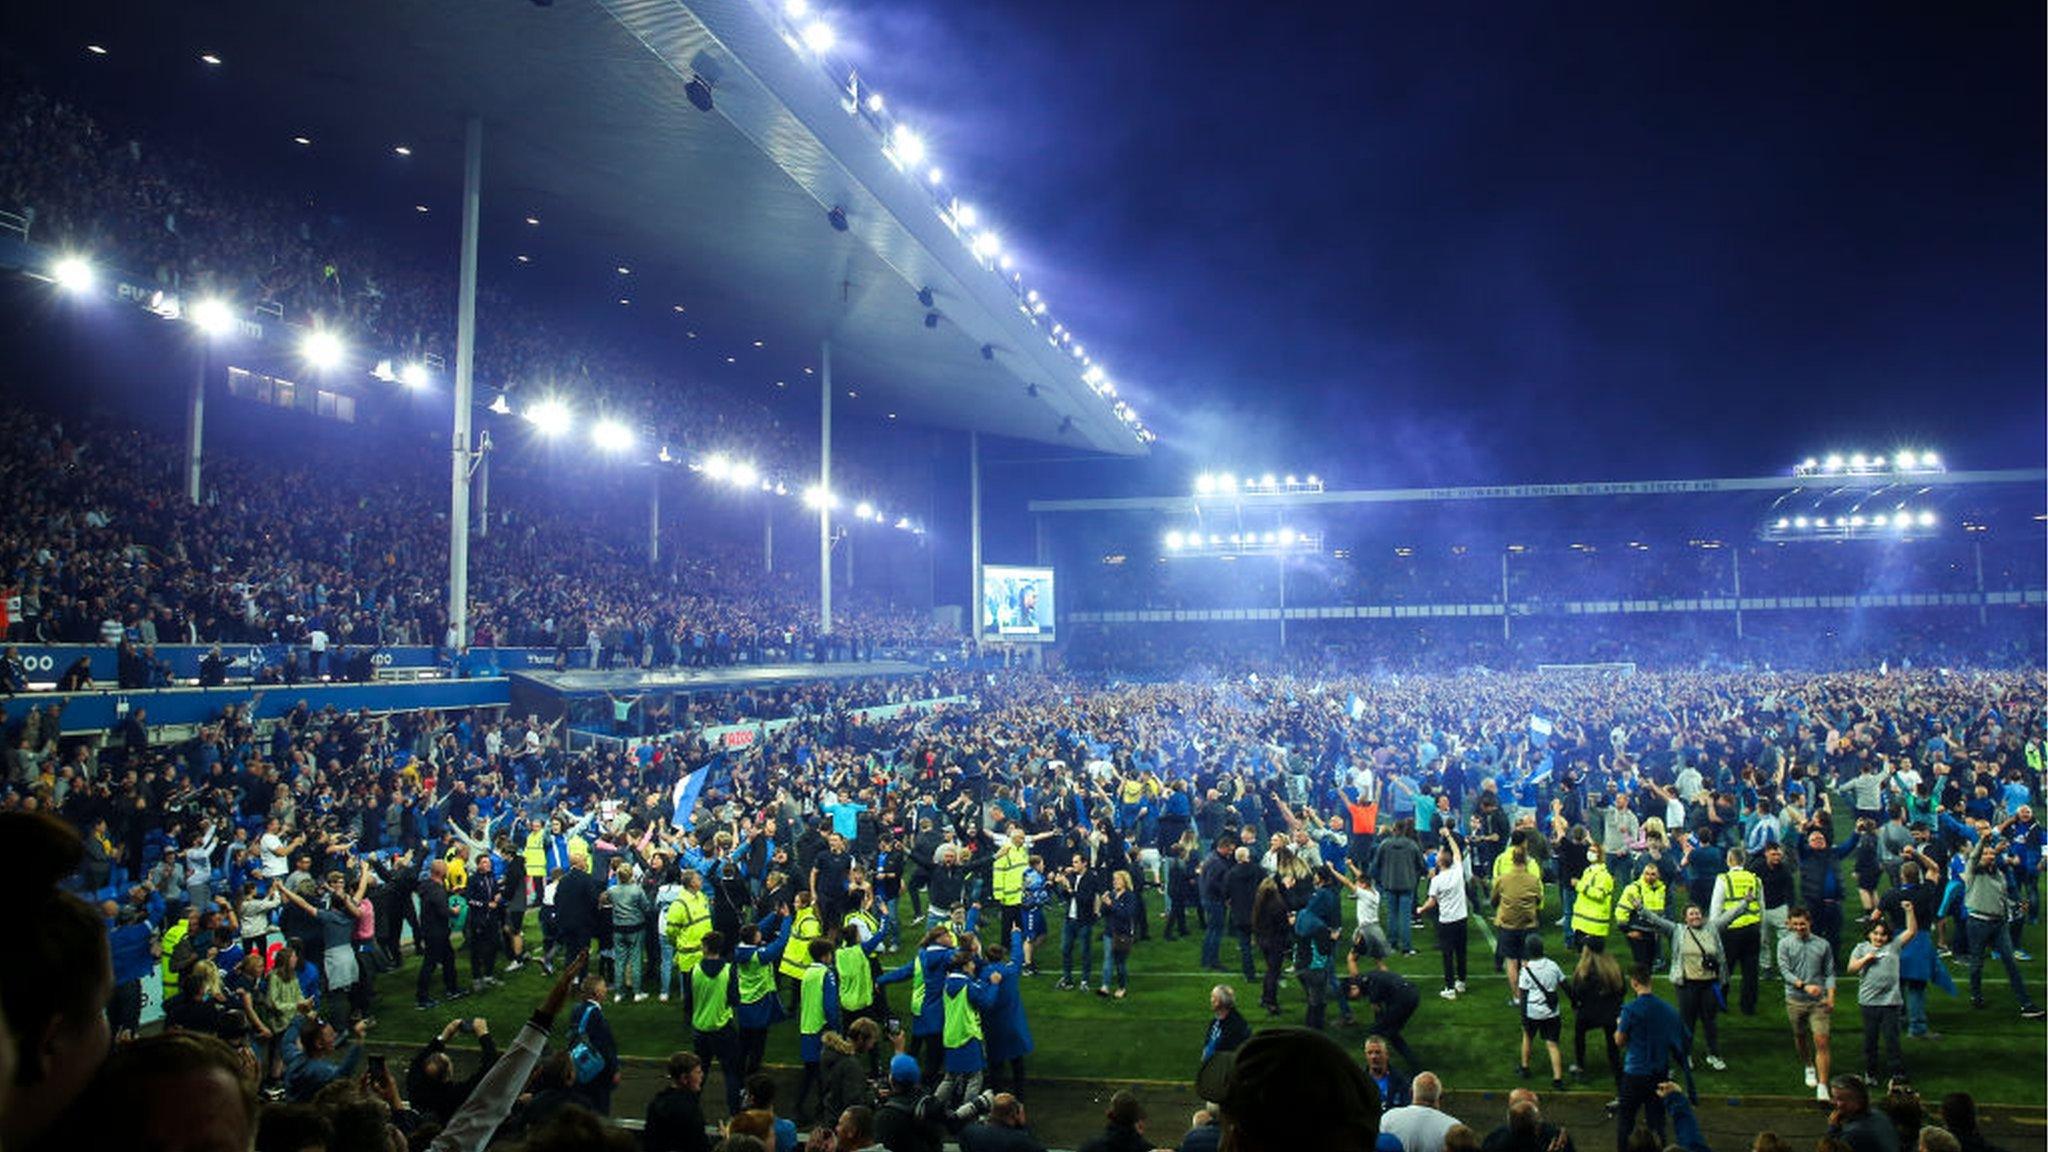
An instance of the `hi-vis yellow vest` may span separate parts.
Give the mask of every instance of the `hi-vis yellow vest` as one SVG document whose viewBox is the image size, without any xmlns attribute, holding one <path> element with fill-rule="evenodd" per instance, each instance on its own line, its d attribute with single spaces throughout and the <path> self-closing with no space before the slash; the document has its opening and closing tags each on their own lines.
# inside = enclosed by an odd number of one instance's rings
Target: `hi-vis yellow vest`
<svg viewBox="0 0 2048 1152">
<path fill-rule="evenodd" d="M 1745 897 L 1756 897 L 1756 902 L 1729 922 L 1728 926 L 1731 930 L 1755 926 L 1761 922 L 1761 909 L 1760 880 L 1753 873 L 1741 868 L 1735 868 L 1724 874 L 1724 903 L 1729 906 L 1740 906 Z"/>
<path fill-rule="evenodd" d="M 1010 845 L 1003 848 L 994 859 L 992 877 L 992 892 L 996 903 L 1005 907 L 1021 906 L 1024 875 L 1029 862 L 1028 850 L 1022 846 Z"/>
<path fill-rule="evenodd" d="M 806 906 L 795 913 L 792 929 L 777 971 L 793 979 L 801 979 L 810 965 L 809 943 L 822 934 L 822 926 L 814 908 Z"/>
<path fill-rule="evenodd" d="M 674 946 L 677 969 L 686 973 L 694 970 L 702 957 L 702 942 L 712 926 L 707 898 L 700 892 L 684 888 L 670 906 L 664 925 Z"/>
<path fill-rule="evenodd" d="M 1590 863 L 1575 885 L 1577 894 L 1573 907 L 1572 930 L 1584 935 L 1604 938 L 1610 931 L 1614 893 L 1613 878 L 1603 862 Z"/>
</svg>

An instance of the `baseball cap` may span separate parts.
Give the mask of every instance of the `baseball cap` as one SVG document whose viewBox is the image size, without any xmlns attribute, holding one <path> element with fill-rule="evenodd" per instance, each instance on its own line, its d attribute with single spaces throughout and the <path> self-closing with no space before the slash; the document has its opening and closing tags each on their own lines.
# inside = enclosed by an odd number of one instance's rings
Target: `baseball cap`
<svg viewBox="0 0 2048 1152">
<path fill-rule="evenodd" d="M 1337 1041 L 1318 1031 L 1288 1026 L 1260 1031 L 1234 1051 L 1217 1053 L 1204 1063 L 1195 1082 L 1199 1096 L 1218 1105 L 1225 1117 L 1257 1147 L 1312 1146 L 1334 1152 L 1372 1152 L 1378 1135 L 1381 1105 L 1377 1087 Z"/>
<path fill-rule="evenodd" d="M 890 1077 L 893 1082 L 901 1084 L 915 1084 L 921 1079 L 921 1069 L 917 1059 L 907 1054 L 900 1053 L 892 1057 L 889 1066 Z"/>
</svg>

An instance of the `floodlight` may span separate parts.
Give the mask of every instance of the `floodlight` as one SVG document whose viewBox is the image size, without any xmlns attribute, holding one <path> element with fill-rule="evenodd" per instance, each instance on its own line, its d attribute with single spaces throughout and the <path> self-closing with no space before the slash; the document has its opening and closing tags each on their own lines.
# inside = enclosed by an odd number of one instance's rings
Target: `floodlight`
<svg viewBox="0 0 2048 1152">
<path fill-rule="evenodd" d="M 1231 544 L 1235 546 L 1243 544 L 1243 538 L 1241 533 L 1232 533 L 1229 538 Z"/>
<path fill-rule="evenodd" d="M 1914 453 L 1907 451 L 1900 451 L 1893 459 L 1893 466 L 1897 469 L 1902 471 L 1914 469 L 1917 462 L 1917 457 Z"/>
<path fill-rule="evenodd" d="M 1936 524 L 1937 520 L 1936 514 L 1932 511 L 1923 511 L 1918 514 L 1917 521 L 1920 527 L 1932 527 Z"/>
<path fill-rule="evenodd" d="M 978 222 L 978 214 L 972 205 L 963 203 L 956 206 L 954 215 L 957 225 L 964 229 L 973 227 Z"/>
<path fill-rule="evenodd" d="M 592 428 L 592 443 L 600 449 L 613 452 L 628 451 L 634 446 L 635 435 L 632 429 L 613 419 L 604 419 L 597 422 Z"/>
<path fill-rule="evenodd" d="M 884 97 L 877 91 L 868 96 L 866 103 L 867 110 L 871 113 L 880 113 L 885 105 Z"/>
<path fill-rule="evenodd" d="M 222 64 L 222 59 L 216 54 L 209 52 L 201 55 L 200 58 L 202 62 L 210 66 L 218 66 Z"/>
<path fill-rule="evenodd" d="M 1790 518 L 1781 518 L 1776 522 L 1776 527 L 1781 530 L 1788 528 L 1791 524 Z"/>
<path fill-rule="evenodd" d="M 815 54 L 823 54 L 830 51 L 836 43 L 836 33 L 824 20 L 813 20 L 802 29 L 802 38 L 806 47 Z"/>
<path fill-rule="evenodd" d="M 1184 534 L 1178 530 L 1167 532 L 1164 539 L 1165 547 L 1170 551 L 1175 551 L 1182 548 L 1186 539 Z"/>
<path fill-rule="evenodd" d="M 1262 542 L 1268 545 L 1272 545 L 1278 542 L 1277 534 L 1273 532 L 1265 532 L 1262 538 Z"/>
<path fill-rule="evenodd" d="M 1922 454 L 1920 460 L 1920 464 L 1922 468 L 1932 469 L 1940 467 L 1940 457 L 1935 453 L 1930 451 Z"/>
<path fill-rule="evenodd" d="M 736 462 L 731 465 L 730 472 L 730 480 L 735 486 L 752 487 L 759 481 L 758 470 L 749 462 Z"/>
<path fill-rule="evenodd" d="M 1819 463 L 1817 459 L 1813 457 L 1807 457 L 1801 466 L 1805 471 L 1814 471 L 1819 467 Z"/>
<path fill-rule="evenodd" d="M 908 166 L 919 165 L 926 157 L 926 147 L 920 136 L 907 126 L 899 124 L 894 130 L 892 137 L 894 150 L 900 162 Z"/>
<path fill-rule="evenodd" d="M 731 464 L 726 457 L 721 454 L 714 454 L 707 458 L 703 465 L 703 471 L 714 480 L 727 480 L 731 474 Z"/>
<path fill-rule="evenodd" d="M 1803 515 L 1793 518 L 1792 522 L 1793 526 L 1799 529 L 1806 529 L 1809 525 L 1808 518 Z"/>
<path fill-rule="evenodd" d="M 971 246 L 973 253 L 981 259 L 990 259 L 1000 254 L 1001 248 L 1001 241 L 999 235 L 992 231 L 985 231 L 976 235 L 973 240 Z"/>
<path fill-rule="evenodd" d="M 1863 527 L 1865 523 L 1865 517 L 1859 514 L 1850 517 L 1850 525 L 1853 527 Z"/>
<path fill-rule="evenodd" d="M 1839 528 L 1848 526 L 1848 521 L 1846 517 L 1838 516 L 1834 520 L 1834 526 Z"/>
<path fill-rule="evenodd" d="M 898 529 L 909 531 L 914 529 L 912 523 L 907 516 L 897 518 L 894 526 Z"/>
<path fill-rule="evenodd" d="M 300 342 L 300 351 L 303 358 L 316 369 L 325 370 L 337 366 L 344 357 L 345 349 L 339 337 L 325 330 L 315 330 L 308 333 Z"/>
<path fill-rule="evenodd" d="M 855 508 L 855 515 L 864 520 L 873 518 L 875 514 L 873 506 L 869 502 L 863 501 L 857 504 Z"/>
<path fill-rule="evenodd" d="M 1306 479 L 1306 484 L 1311 487 L 1319 487 L 1321 482 L 1316 474 L 1310 474 Z"/>
<path fill-rule="evenodd" d="M 572 414 L 566 404 L 556 399 L 549 399 L 535 403 L 526 410 L 526 418 L 543 436 L 554 436 L 566 432 L 572 423 Z"/>
<path fill-rule="evenodd" d="M 417 388 L 425 386 L 430 381 L 430 374 L 425 365 L 417 362 L 405 364 L 399 374 L 400 381 L 409 388 Z"/>
<path fill-rule="evenodd" d="M 1869 460 L 1865 454 L 1857 453 L 1850 458 L 1850 466 L 1855 469 L 1862 469 L 1868 466 Z"/>
<path fill-rule="evenodd" d="M 1901 509 L 1892 519 L 1892 527 L 1896 530 L 1905 530 L 1911 526 L 1912 518 L 1905 510 Z"/>
<path fill-rule="evenodd" d="M 1831 454 L 1826 458 L 1824 466 L 1827 471 L 1840 471 L 1844 466 L 1843 457 L 1839 454 Z"/>
<path fill-rule="evenodd" d="M 805 506 L 814 509 L 819 509 L 831 505 L 834 501 L 830 494 L 818 485 L 811 485 L 803 491 L 802 498 Z"/>
<path fill-rule="evenodd" d="M 1268 473 L 1262 476 L 1260 481 L 1261 487 L 1268 489 L 1277 488 L 1277 481 L 1274 474 Z"/>
<path fill-rule="evenodd" d="M 51 267 L 52 276 L 58 286 L 66 292 L 81 293 L 90 291 L 96 283 L 96 272 L 90 262 L 80 256 L 66 256 L 57 260 Z"/>
<path fill-rule="evenodd" d="M 1216 478 L 1216 482 L 1218 489 L 1224 492 L 1234 492 L 1237 488 L 1238 481 L 1233 474 L 1225 472 Z"/>
<path fill-rule="evenodd" d="M 1195 485 L 1196 492 L 1201 495 L 1211 494 L 1215 490 L 1216 484 L 1215 477 L 1207 473 L 1203 473 L 1196 478 Z"/>
<path fill-rule="evenodd" d="M 512 411 L 508 399 L 504 394 L 500 393 L 488 407 L 488 410 L 499 415 L 510 415 Z"/>
<path fill-rule="evenodd" d="M 225 334 L 233 328 L 235 321 L 232 309 L 223 301 L 217 298 L 208 298 L 196 303 L 190 314 L 192 321 L 205 335 L 212 337 Z"/>
<path fill-rule="evenodd" d="M 791 20 L 800 20 L 809 14 L 808 0 L 785 0 L 784 11 Z"/>
<path fill-rule="evenodd" d="M 1291 548 L 1297 542 L 1297 533 L 1291 528 L 1284 528 L 1278 534 L 1278 541 L 1281 546 Z"/>
<path fill-rule="evenodd" d="M 1284 482 L 1286 486 L 1291 487 L 1297 486 L 1298 482 L 1297 477 L 1291 474 L 1286 476 Z"/>
<path fill-rule="evenodd" d="M 927 180 L 933 185 L 938 185 L 943 181 L 944 177 L 943 170 L 937 167 L 934 167 L 927 172 Z"/>
</svg>

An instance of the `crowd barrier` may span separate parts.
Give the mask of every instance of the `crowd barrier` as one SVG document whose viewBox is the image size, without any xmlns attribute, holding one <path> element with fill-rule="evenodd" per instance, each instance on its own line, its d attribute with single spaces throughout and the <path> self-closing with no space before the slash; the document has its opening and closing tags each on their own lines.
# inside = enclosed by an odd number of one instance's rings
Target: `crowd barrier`
<svg viewBox="0 0 2048 1152">
<path fill-rule="evenodd" d="M 144 710 L 146 727 L 198 725 L 216 719 L 227 705 L 249 705 L 256 720 L 280 718 L 302 702 L 317 711 L 332 706 L 340 710 L 382 712 L 508 706 L 510 699 L 509 680 L 499 678 L 358 684 L 303 684 L 288 686 L 233 685 L 215 688 L 190 687 L 35 694 L 8 702 L 10 711 L 22 706 L 62 704 L 60 730 L 67 735 L 96 733 L 116 728 L 136 709 Z"/>
</svg>

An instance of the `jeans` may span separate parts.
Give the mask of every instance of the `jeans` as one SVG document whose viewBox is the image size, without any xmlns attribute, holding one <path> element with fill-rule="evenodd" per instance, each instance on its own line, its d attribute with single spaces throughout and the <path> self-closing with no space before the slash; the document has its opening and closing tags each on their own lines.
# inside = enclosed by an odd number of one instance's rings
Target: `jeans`
<svg viewBox="0 0 2048 1152">
<path fill-rule="evenodd" d="M 1278 1007 L 1278 993 L 1282 969 L 1285 965 L 1287 952 L 1284 942 L 1272 942 L 1274 946 L 1261 949 L 1265 965 L 1265 971 L 1261 991 L 1260 1007 L 1274 1009 Z"/>
<path fill-rule="evenodd" d="M 1105 928 L 1103 935 L 1104 952 L 1101 973 L 1101 987 L 1108 988 L 1112 986 L 1112 975 L 1114 975 L 1114 986 L 1120 989 L 1128 986 L 1127 955 L 1118 955 L 1114 943 L 1114 935 Z"/>
<path fill-rule="evenodd" d="M 1879 1082 L 1880 1064 L 1879 1064 L 1881 1040 L 1889 1062 L 1882 1067 L 1890 1075 L 1903 1075 L 1905 1070 L 1900 1045 L 1900 1024 L 1902 1009 L 1900 1005 L 1862 1005 L 1864 1067 L 1872 1084 Z"/>
<path fill-rule="evenodd" d="M 1926 1036 L 1930 1030 L 1926 1009 L 1926 999 L 1927 985 L 1925 981 L 1909 981 L 1901 980 L 1908 1033 L 1914 1036 Z"/>
<path fill-rule="evenodd" d="M 1206 923 L 1206 929 L 1201 948 L 1201 965 L 1205 968 L 1221 968 L 1220 949 L 1226 925 L 1227 913 L 1226 905 L 1220 901 L 1203 901 L 1202 908 Z"/>
<path fill-rule="evenodd" d="M 1720 1006 L 1715 985 L 1711 982 L 1688 981 L 1677 988 L 1681 1020 L 1689 1036 L 1703 1033 L 1708 1054 L 1719 1056 L 1716 1020 Z"/>
<path fill-rule="evenodd" d="M 1397 953 L 1405 953 L 1413 950 L 1412 922 L 1415 905 L 1414 892 L 1410 890 L 1396 891 L 1391 890 L 1384 893 L 1388 907 L 1388 933 L 1390 945 Z"/>
<path fill-rule="evenodd" d="M 656 935 L 658 946 L 658 966 L 656 984 L 656 991 L 664 995 L 668 993 L 672 984 L 679 984 L 675 958 L 675 947 L 666 930 L 657 930 Z M 656 923 L 665 923 L 663 919 Z"/>
<path fill-rule="evenodd" d="M 1249 982 L 1257 978 L 1255 967 L 1255 952 L 1250 928 L 1235 929 L 1234 933 L 1238 940 L 1241 966 L 1244 980 Z"/>
<path fill-rule="evenodd" d="M 2019 965 L 2013 955 L 2013 946 L 2007 923 L 2004 919 L 1989 920 L 1971 916 L 1966 924 L 1970 953 L 1969 982 L 1972 1001 L 1981 1000 L 1982 976 L 1989 950 L 1996 950 L 2006 971 L 2010 987 L 2021 1008 L 2031 1007 L 2033 1003 L 2027 991 Z"/>
<path fill-rule="evenodd" d="M 1665 1079 L 1665 1071 L 1661 1070 L 1654 1074 L 1646 1075 L 1630 1073 L 1623 1076 L 1619 1096 L 1620 1105 L 1616 1115 L 1617 1149 L 1626 1152 L 1638 1112 L 1642 1112 L 1649 1129 L 1655 1134 L 1659 1147 L 1665 1143 L 1665 1111 L 1662 1099 L 1656 1092 L 1657 1085 Z"/>
<path fill-rule="evenodd" d="M 1442 961 L 1444 987 L 1448 989 L 1467 978 L 1468 918 L 1454 921 L 1439 922 L 1437 929 L 1437 939 Z"/>
<path fill-rule="evenodd" d="M 635 993 L 641 991 L 642 975 L 641 971 L 644 948 L 644 926 L 616 927 L 614 941 L 614 960 L 616 972 L 616 985 L 622 993 Z"/>
<path fill-rule="evenodd" d="M 1328 970 L 1312 966 L 1300 973 L 1306 1004 L 1305 1026 L 1310 1029 L 1321 1031 L 1325 1025 L 1329 987 Z"/>
<path fill-rule="evenodd" d="M 1063 920 L 1061 938 L 1062 976 L 1064 981 L 1071 982 L 1075 969 L 1075 951 L 1079 949 L 1079 969 L 1084 986 L 1090 973 L 1094 935 L 1092 924 L 1079 924 L 1071 919 Z"/>
</svg>

